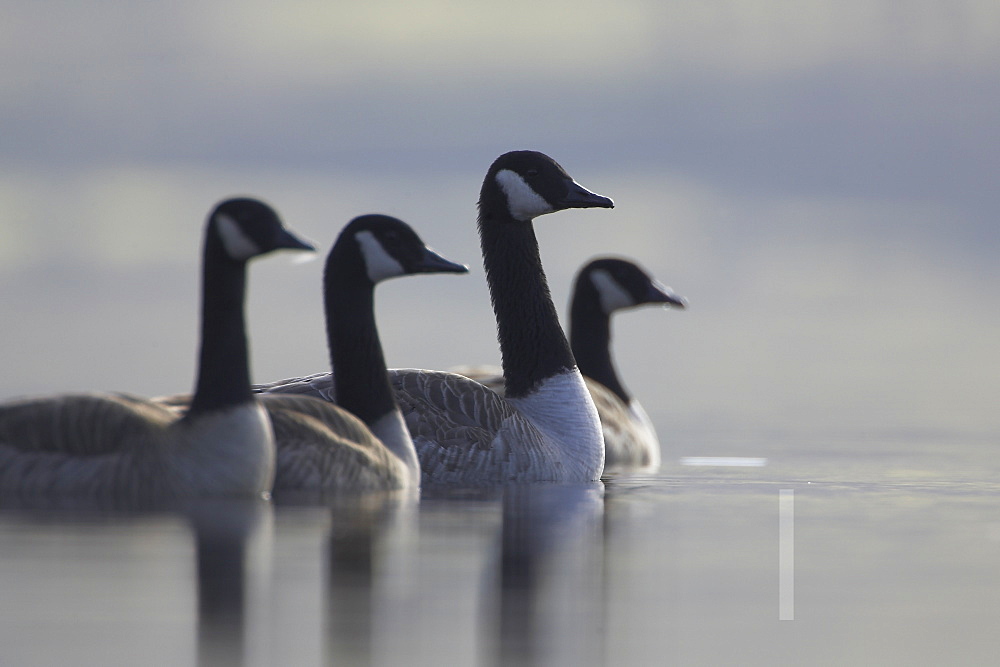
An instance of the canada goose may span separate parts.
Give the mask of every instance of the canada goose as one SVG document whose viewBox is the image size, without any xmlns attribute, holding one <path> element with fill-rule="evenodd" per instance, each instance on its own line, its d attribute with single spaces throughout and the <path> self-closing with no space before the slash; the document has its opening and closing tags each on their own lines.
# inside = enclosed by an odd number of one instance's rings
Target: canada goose
<svg viewBox="0 0 1000 667">
<path fill-rule="evenodd" d="M 618 258 L 598 258 L 587 263 L 578 273 L 574 282 L 570 313 L 570 345 L 598 411 L 601 420 L 605 443 L 605 467 L 659 467 L 661 457 L 659 443 L 652 423 L 639 402 L 628 393 L 618 377 L 610 351 L 610 315 L 616 311 L 648 304 L 662 304 L 682 309 L 686 307 L 686 301 L 661 284 L 635 263 Z M 454 370 L 499 392 L 503 391 L 503 377 L 494 366 L 464 366 Z"/>
<path fill-rule="evenodd" d="M 200 358 L 192 408 L 180 419 L 174 412 L 149 401 L 120 394 L 76 394 L 17 400 L 0 405 L 0 492 L 27 495 L 74 495 L 156 502 L 193 495 L 258 495 L 269 490 L 274 472 L 274 447 L 271 424 L 250 390 L 244 307 L 247 260 L 280 248 L 313 250 L 312 246 L 290 234 L 270 207 L 253 199 L 234 199 L 221 202 L 208 217 L 204 239 Z"/>
<path fill-rule="evenodd" d="M 514 481 L 597 481 L 604 467 L 604 446 L 598 416 L 560 325 L 547 285 L 531 220 L 537 216 L 568 208 L 613 207 L 613 202 L 578 185 L 552 158 L 534 151 L 516 151 L 499 156 L 488 171 L 481 190 L 478 221 L 484 263 L 496 319 L 504 369 L 506 397 L 502 397 L 478 383 L 455 373 L 396 368 L 388 373 L 419 457 L 425 484 L 487 484 Z M 271 384 L 266 391 L 299 391 L 331 400 L 331 380 L 328 373 Z"/>
<path fill-rule="evenodd" d="M 308 388 L 306 384 L 288 386 L 286 393 L 262 394 L 262 401 L 273 421 L 277 446 L 277 462 L 274 491 L 358 491 L 418 487 L 421 478 L 417 454 L 388 381 L 385 362 L 375 320 L 373 297 L 375 284 L 393 277 L 422 273 L 468 273 L 468 267 L 449 261 L 429 248 L 406 223 L 386 215 L 364 215 L 349 222 L 331 250 L 325 266 L 324 293 L 327 333 L 331 364 L 336 372 L 325 398 L 336 401 L 336 405 L 309 395 L 296 395 L 295 387 Z"/>
<path fill-rule="evenodd" d="M 627 392 L 617 375 L 610 351 L 610 317 L 613 312 L 646 304 L 661 304 L 683 309 L 687 302 L 634 263 L 618 258 L 599 258 L 590 262 L 582 268 L 575 280 L 570 312 L 570 342 L 581 372 L 587 381 L 601 417 L 605 440 L 607 466 L 659 467 L 660 461 L 660 446 L 652 423 L 639 402 Z"/>
</svg>

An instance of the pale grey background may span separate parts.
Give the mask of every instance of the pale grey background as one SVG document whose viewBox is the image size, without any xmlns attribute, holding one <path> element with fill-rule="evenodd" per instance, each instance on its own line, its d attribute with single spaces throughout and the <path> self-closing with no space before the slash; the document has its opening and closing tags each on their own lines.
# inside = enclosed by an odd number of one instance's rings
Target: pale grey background
<svg viewBox="0 0 1000 667">
<path fill-rule="evenodd" d="M 642 399 L 669 448 L 672 431 L 995 434 L 1000 424 L 997 191 L 1000 93 L 1000 5 L 989 0 L 948 2 L 867 0 L 755 1 L 423 3 L 393 2 L 15 2 L 0 4 L 0 299 L 2 303 L 0 397 L 68 390 L 120 390 L 149 395 L 186 390 L 191 386 L 197 323 L 197 263 L 203 217 L 216 201 L 231 194 L 255 194 L 273 203 L 291 225 L 326 249 L 347 219 L 376 210 L 410 221 L 433 247 L 472 266 L 471 277 L 424 276 L 391 283 L 378 291 L 380 325 L 390 365 L 439 368 L 499 360 L 474 223 L 479 185 L 489 163 L 506 149 L 531 148 L 548 152 L 585 186 L 616 199 L 615 211 L 569 211 L 537 221 L 543 258 L 561 314 L 576 267 L 596 253 L 631 255 L 692 302 L 686 313 L 645 310 L 616 319 L 616 353 L 626 382 Z M 319 289 L 320 261 L 296 267 L 285 257 L 253 266 L 249 301 L 255 379 L 268 380 L 326 368 Z"/>
</svg>

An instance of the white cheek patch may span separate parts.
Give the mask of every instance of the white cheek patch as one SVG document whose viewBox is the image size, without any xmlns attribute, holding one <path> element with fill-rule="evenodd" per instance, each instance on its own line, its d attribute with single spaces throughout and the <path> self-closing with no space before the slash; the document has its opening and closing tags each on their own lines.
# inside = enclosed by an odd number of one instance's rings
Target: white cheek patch
<svg viewBox="0 0 1000 667">
<path fill-rule="evenodd" d="M 228 255 L 235 260 L 245 261 L 260 254 L 261 250 L 257 244 L 245 234 L 238 223 L 232 218 L 221 213 L 215 217 L 216 228 Z"/>
<path fill-rule="evenodd" d="M 377 283 L 388 278 L 404 275 L 406 272 L 401 264 L 388 253 L 372 232 L 368 231 L 361 231 L 354 235 L 360 248 L 369 278 L 373 283 Z"/>
<path fill-rule="evenodd" d="M 598 269 L 591 272 L 590 278 L 598 293 L 604 313 L 609 314 L 616 310 L 632 307 L 637 305 L 633 296 L 626 290 L 606 270 Z"/>
<path fill-rule="evenodd" d="M 496 175 L 497 183 L 507 198 L 509 212 L 515 220 L 528 221 L 540 215 L 553 212 L 555 209 L 541 196 L 530 187 L 519 174 L 510 170 L 501 170 Z"/>
</svg>

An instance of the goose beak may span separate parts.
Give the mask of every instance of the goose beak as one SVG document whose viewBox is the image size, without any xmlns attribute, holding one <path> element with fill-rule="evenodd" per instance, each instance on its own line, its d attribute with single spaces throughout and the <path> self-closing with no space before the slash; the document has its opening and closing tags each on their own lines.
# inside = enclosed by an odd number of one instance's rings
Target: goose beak
<svg viewBox="0 0 1000 667">
<path fill-rule="evenodd" d="M 307 251 L 312 252 L 317 251 L 314 245 L 298 237 L 288 230 L 283 228 L 279 231 L 275 240 L 275 248 Z"/>
<path fill-rule="evenodd" d="M 610 198 L 599 195 L 588 190 L 574 181 L 569 181 L 567 185 L 568 189 L 562 200 L 557 204 L 562 208 L 588 208 L 592 207 L 613 208 L 614 204 Z"/>
<path fill-rule="evenodd" d="M 672 289 L 657 282 L 652 282 L 649 286 L 647 296 L 647 301 L 651 303 L 662 303 L 668 307 L 674 307 L 680 309 L 685 309 L 687 305 L 687 300 L 683 297 L 676 294 Z"/>
<path fill-rule="evenodd" d="M 464 274 L 469 272 L 468 266 L 453 262 L 447 259 L 429 247 L 425 247 L 423 255 L 414 265 L 415 272 L 426 273 L 455 273 Z"/>
</svg>

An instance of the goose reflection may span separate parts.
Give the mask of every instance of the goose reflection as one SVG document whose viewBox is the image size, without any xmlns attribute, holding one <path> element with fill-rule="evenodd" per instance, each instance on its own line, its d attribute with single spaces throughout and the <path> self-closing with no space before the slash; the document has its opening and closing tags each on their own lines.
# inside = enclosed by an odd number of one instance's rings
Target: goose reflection
<svg viewBox="0 0 1000 667">
<path fill-rule="evenodd" d="M 325 548 L 322 612 L 323 618 L 321 626 L 325 664 L 366 665 L 372 663 L 374 650 L 373 628 L 381 612 L 376 595 L 394 550 L 394 541 L 407 531 L 416 503 L 412 496 L 404 493 L 378 493 L 338 498 L 328 503 L 330 522 Z"/>
<path fill-rule="evenodd" d="M 259 596 L 270 570 L 262 557 L 270 548 L 271 504 L 262 499 L 141 502 L 122 497 L 78 498 L 36 496 L 24 498 L 5 498 L 1 506 L 5 519 L 24 522 L 42 534 L 75 534 L 80 544 L 100 544 L 98 552 L 60 552 L 57 583 L 60 587 L 59 607 L 70 619 L 75 612 L 81 619 L 101 618 L 93 633 L 75 635 L 68 633 L 46 637 L 66 658 L 55 662 L 97 664 L 90 657 L 109 654 L 108 637 L 115 637 L 115 646 L 149 647 L 141 637 L 121 635 L 127 627 L 159 626 L 159 634 L 180 616 L 157 616 L 158 607 L 148 598 L 167 587 L 182 587 L 169 591 L 180 599 L 186 598 L 185 584 L 191 584 L 193 606 L 182 605 L 196 635 L 197 664 L 207 666 L 242 665 L 252 661 L 246 657 L 261 654 L 259 643 L 266 640 Z M 132 566 L 147 559 L 133 557 L 135 547 L 149 543 L 154 535 L 157 547 L 167 546 L 168 555 L 160 555 L 159 565 L 174 565 L 172 553 L 186 556 L 193 537 L 195 582 L 183 577 L 175 581 L 159 570 L 156 580 L 137 580 Z M 191 664 L 183 641 L 171 643 L 168 652 L 150 656 L 148 662 L 159 664 Z M 80 575 L 93 577 L 97 560 L 108 579 L 96 579 L 82 589 Z M 122 599 L 130 603 L 121 608 Z"/>
<path fill-rule="evenodd" d="M 247 644 L 264 639 L 247 629 L 258 626 L 251 611 L 260 607 L 254 584 L 264 581 L 268 573 L 267 554 L 273 535 L 273 517 L 270 503 L 259 499 L 244 500 L 232 499 L 201 502 L 184 510 L 195 536 L 197 571 L 197 596 L 198 604 L 197 627 L 198 664 L 203 667 L 238 666 L 249 663 L 245 656 L 259 653 Z"/>
<path fill-rule="evenodd" d="M 494 636 L 493 659 L 497 665 L 579 665 L 604 664 L 605 608 L 603 534 L 603 485 L 599 483 L 566 485 L 546 484 L 509 486 L 503 489 L 501 547 L 491 603 L 494 615 L 485 610 L 483 618 L 491 628 L 486 634 Z"/>
</svg>

